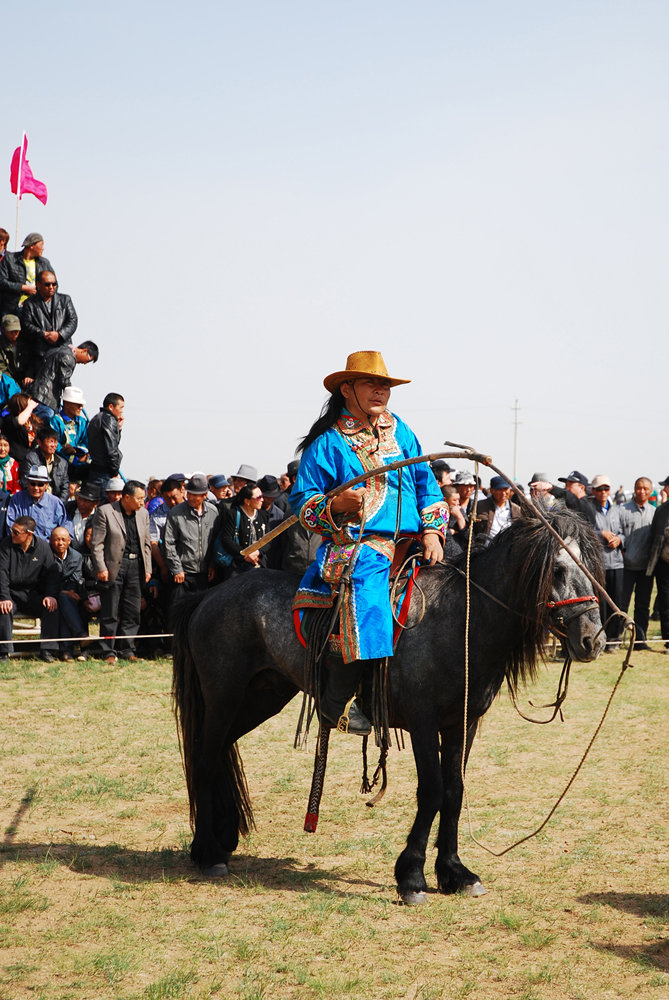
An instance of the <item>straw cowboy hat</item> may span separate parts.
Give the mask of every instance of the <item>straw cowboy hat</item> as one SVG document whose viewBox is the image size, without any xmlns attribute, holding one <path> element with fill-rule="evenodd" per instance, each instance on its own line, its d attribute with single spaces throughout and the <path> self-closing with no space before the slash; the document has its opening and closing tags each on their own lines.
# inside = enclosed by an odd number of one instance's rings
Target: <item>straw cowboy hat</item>
<svg viewBox="0 0 669 1000">
<path fill-rule="evenodd" d="M 392 378 L 388 373 L 381 353 L 377 351 L 360 351 L 352 353 L 348 356 L 345 370 L 330 374 L 323 381 L 325 388 L 331 393 L 340 386 L 342 382 L 364 377 L 381 378 L 386 379 L 391 387 L 412 381 L 405 379 Z"/>
</svg>

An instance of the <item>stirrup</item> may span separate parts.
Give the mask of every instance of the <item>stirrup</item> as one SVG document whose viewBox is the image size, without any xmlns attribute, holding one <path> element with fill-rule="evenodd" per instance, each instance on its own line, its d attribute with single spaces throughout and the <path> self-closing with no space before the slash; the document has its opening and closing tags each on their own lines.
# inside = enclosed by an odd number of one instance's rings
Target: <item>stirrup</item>
<svg viewBox="0 0 669 1000">
<path fill-rule="evenodd" d="M 324 718 L 333 725 L 337 732 L 353 735 L 365 736 L 371 734 L 371 724 L 356 704 L 354 695 L 347 703 L 339 719 L 335 721 L 324 714 Z"/>
</svg>

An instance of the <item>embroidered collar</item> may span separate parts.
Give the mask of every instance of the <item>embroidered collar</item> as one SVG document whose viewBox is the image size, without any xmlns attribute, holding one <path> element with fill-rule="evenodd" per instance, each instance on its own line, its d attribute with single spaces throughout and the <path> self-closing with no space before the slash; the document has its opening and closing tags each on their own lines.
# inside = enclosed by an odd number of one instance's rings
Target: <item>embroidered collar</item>
<svg viewBox="0 0 669 1000">
<path fill-rule="evenodd" d="M 360 434 L 366 434 L 373 437 L 373 432 L 369 425 L 352 415 L 348 410 L 344 409 L 341 414 L 336 423 L 337 428 L 342 435 L 347 436 L 352 436 Z M 379 432 L 391 428 L 393 424 L 393 419 L 390 413 L 386 410 L 379 416 L 376 426 Z"/>
</svg>

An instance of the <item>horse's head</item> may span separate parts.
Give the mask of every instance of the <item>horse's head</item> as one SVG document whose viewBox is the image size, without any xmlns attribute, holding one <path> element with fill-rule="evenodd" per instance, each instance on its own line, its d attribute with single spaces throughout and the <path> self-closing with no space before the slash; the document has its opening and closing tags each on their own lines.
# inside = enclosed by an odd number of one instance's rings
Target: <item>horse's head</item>
<svg viewBox="0 0 669 1000">
<path fill-rule="evenodd" d="M 570 536 L 564 540 L 572 555 L 561 546 L 555 556 L 550 598 L 547 604 L 551 629 L 561 637 L 569 656 L 578 661 L 590 661 L 596 659 L 605 649 L 606 637 L 601 626 L 598 600 L 593 585 L 574 560 L 573 556 L 581 562 L 583 557 L 578 541 Z"/>
</svg>

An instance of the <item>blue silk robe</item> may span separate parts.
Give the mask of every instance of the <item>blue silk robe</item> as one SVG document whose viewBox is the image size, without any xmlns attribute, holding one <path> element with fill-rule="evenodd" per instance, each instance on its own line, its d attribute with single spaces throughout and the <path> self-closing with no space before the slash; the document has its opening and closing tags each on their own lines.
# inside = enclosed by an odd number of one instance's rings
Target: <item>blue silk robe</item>
<svg viewBox="0 0 669 1000">
<path fill-rule="evenodd" d="M 305 449 L 290 501 L 303 526 L 324 536 L 316 558 L 303 577 L 293 605 L 295 610 L 332 606 L 337 594 L 342 573 L 353 552 L 360 530 L 360 517 L 333 513 L 326 492 L 368 470 L 422 454 L 420 446 L 410 427 L 387 410 L 377 420 L 378 438 L 369 427 L 344 410 L 338 421 Z M 339 633 L 330 643 L 346 662 L 391 656 L 393 651 L 393 620 L 389 596 L 389 574 L 395 548 L 394 539 L 398 522 L 400 469 L 370 479 L 363 484 L 367 489 L 365 527 L 340 612 Z M 399 534 L 419 534 L 426 530 L 436 531 L 444 538 L 448 522 L 448 508 L 433 474 L 426 462 L 402 468 Z"/>
</svg>

